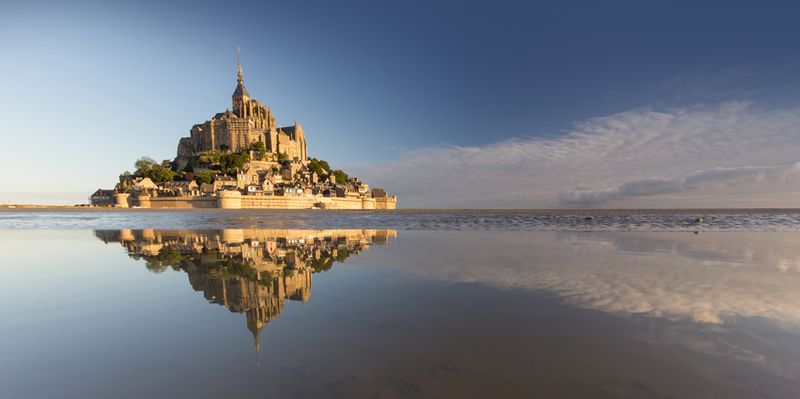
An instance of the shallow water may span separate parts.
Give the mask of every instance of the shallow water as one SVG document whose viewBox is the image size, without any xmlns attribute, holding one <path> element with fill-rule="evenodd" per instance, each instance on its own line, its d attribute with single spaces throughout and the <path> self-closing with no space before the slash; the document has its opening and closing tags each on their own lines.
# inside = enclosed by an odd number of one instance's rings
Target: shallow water
<svg viewBox="0 0 800 399">
<path fill-rule="evenodd" d="M 800 369 L 800 233 L 783 232 L 486 231 L 288 228 L 279 224 L 273 228 L 133 229 L 0 229 L 0 249 L 4 255 L 0 276 L 0 377 L 4 398 L 157 397 L 579 397 L 799 397 Z"/>
<path fill-rule="evenodd" d="M 772 210 L 766 209 L 744 210 L 553 210 L 410 210 L 384 211 L 319 211 L 297 210 L 121 210 L 85 209 L 77 208 L 69 210 L 38 210 L 0 209 L 0 228 L 118 229 L 127 228 L 255 228 L 283 228 L 306 229 L 341 228 L 389 228 L 407 230 L 555 231 L 800 231 L 800 210 Z"/>
</svg>

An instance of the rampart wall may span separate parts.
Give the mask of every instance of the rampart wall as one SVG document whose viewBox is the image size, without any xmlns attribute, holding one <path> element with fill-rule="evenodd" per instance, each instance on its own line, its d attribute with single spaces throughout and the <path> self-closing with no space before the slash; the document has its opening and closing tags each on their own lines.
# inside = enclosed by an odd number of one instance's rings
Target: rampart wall
<svg viewBox="0 0 800 399">
<path fill-rule="evenodd" d="M 310 209 L 320 204 L 324 209 L 354 210 L 367 209 L 396 209 L 396 197 L 380 198 L 359 198 L 284 196 L 259 196 L 243 195 L 235 191 L 224 191 L 215 196 L 151 197 L 147 195 L 136 196 L 118 195 L 117 202 L 117 207 L 134 207 L 158 209 L 206 209 L 210 208 L 233 209 Z"/>
</svg>

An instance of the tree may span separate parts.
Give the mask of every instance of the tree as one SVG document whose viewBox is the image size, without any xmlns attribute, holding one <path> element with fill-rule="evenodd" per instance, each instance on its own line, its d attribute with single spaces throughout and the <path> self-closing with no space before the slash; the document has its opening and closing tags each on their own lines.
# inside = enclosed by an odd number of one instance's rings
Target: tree
<svg viewBox="0 0 800 399">
<path fill-rule="evenodd" d="M 215 151 L 209 150 L 203 152 L 198 156 L 197 161 L 202 164 L 210 165 L 214 165 L 220 163 L 220 154 Z"/>
<path fill-rule="evenodd" d="M 234 174 L 246 164 L 250 161 L 249 155 L 245 152 L 241 152 L 239 153 L 227 153 L 221 155 L 219 163 L 222 170 L 230 174 Z"/>
<path fill-rule="evenodd" d="M 329 174 L 329 170 L 322 167 L 322 162 L 325 162 L 325 165 L 327 165 L 327 162 L 318 160 L 314 158 L 311 158 L 308 164 L 309 171 L 315 172 L 317 176 L 321 177 L 325 176 Z"/>
<path fill-rule="evenodd" d="M 336 182 L 339 183 L 344 183 L 349 181 L 349 176 L 344 171 L 337 169 L 332 172 L 333 176 L 335 176 Z"/>
<path fill-rule="evenodd" d="M 208 170 L 203 170 L 201 171 L 195 175 L 195 181 L 199 184 L 205 184 L 212 183 L 214 178 L 214 175 Z"/>
<path fill-rule="evenodd" d="M 327 162 L 328 161 L 320 160 L 319 163 L 320 167 L 326 171 L 326 174 L 330 172 L 332 170 Z"/>
<path fill-rule="evenodd" d="M 134 175 L 138 177 L 147 177 L 157 183 L 174 180 L 177 174 L 170 169 L 168 160 L 163 161 L 162 164 L 157 163 L 154 159 L 147 157 L 140 157 L 135 163 L 136 170 Z"/>
<path fill-rule="evenodd" d="M 161 165 L 156 165 L 151 171 L 149 175 L 145 177 L 149 177 L 155 182 L 163 182 L 170 181 L 174 180 L 177 174 L 168 167 L 165 167 Z"/>
<path fill-rule="evenodd" d="M 250 144 L 250 150 L 261 153 L 266 152 L 266 147 L 265 143 L 261 141 L 257 141 Z"/>
<path fill-rule="evenodd" d="M 135 165 L 137 176 L 139 172 L 146 173 L 150 171 L 153 167 L 157 165 L 157 162 L 152 158 L 144 156 L 135 161 Z"/>
<path fill-rule="evenodd" d="M 289 160 L 289 158 L 288 154 L 284 152 L 280 152 L 277 157 L 278 161 L 278 162 L 283 163 Z"/>
</svg>

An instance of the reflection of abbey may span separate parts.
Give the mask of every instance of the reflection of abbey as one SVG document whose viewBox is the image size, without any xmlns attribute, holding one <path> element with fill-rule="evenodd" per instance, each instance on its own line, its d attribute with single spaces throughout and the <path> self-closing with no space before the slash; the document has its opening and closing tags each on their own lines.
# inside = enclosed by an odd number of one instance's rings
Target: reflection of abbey
<svg viewBox="0 0 800 399">
<path fill-rule="evenodd" d="M 330 269 L 334 262 L 343 262 L 347 257 L 358 253 L 374 244 L 381 244 L 397 234 L 394 230 L 306 230 L 226 229 L 219 231 L 158 230 L 97 230 L 96 236 L 106 242 L 120 242 L 132 258 L 144 260 L 148 269 L 157 273 L 171 269 L 186 272 L 193 290 L 201 291 L 208 301 L 222 305 L 234 312 L 245 314 L 248 329 L 252 332 L 257 351 L 260 346 L 259 335 L 262 328 L 284 311 L 286 300 L 306 302 L 311 294 L 312 274 Z"/>
<path fill-rule="evenodd" d="M 308 157 L 306 137 L 300 123 L 282 127 L 277 124 L 271 109 L 251 97 L 244 84 L 241 64 L 237 60 L 238 73 L 237 84 L 232 96 L 232 107 L 191 128 L 188 137 L 180 138 L 175 159 L 159 162 L 145 157 L 136 162 L 136 171 L 123 173 L 113 190 L 99 189 L 90 196 L 91 205 L 128 208 L 313 209 L 396 209 L 397 199 L 379 188 L 372 189 L 364 182 L 340 170 L 331 168 L 329 163 Z"/>
</svg>

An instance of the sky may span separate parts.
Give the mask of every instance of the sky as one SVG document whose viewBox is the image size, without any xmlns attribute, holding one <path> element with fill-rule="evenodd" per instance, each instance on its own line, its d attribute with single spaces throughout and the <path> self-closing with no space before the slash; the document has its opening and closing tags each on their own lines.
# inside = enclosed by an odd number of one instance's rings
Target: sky
<svg viewBox="0 0 800 399">
<path fill-rule="evenodd" d="M 309 143 L 309 153 L 398 196 L 400 207 L 467 208 L 688 207 L 797 207 L 800 196 L 800 70 L 800 4 L 764 1 L 628 1 L 474 2 L 462 1 L 346 2 L 312 1 L 280 2 L 56 2 L 0 1 L 0 177 L 0 203 L 81 203 L 97 188 L 109 188 L 141 156 L 172 160 L 179 140 L 191 127 L 230 107 L 236 76 L 236 47 L 241 48 L 245 83 L 252 96 L 271 107 L 280 126 L 301 122 Z"/>
</svg>

